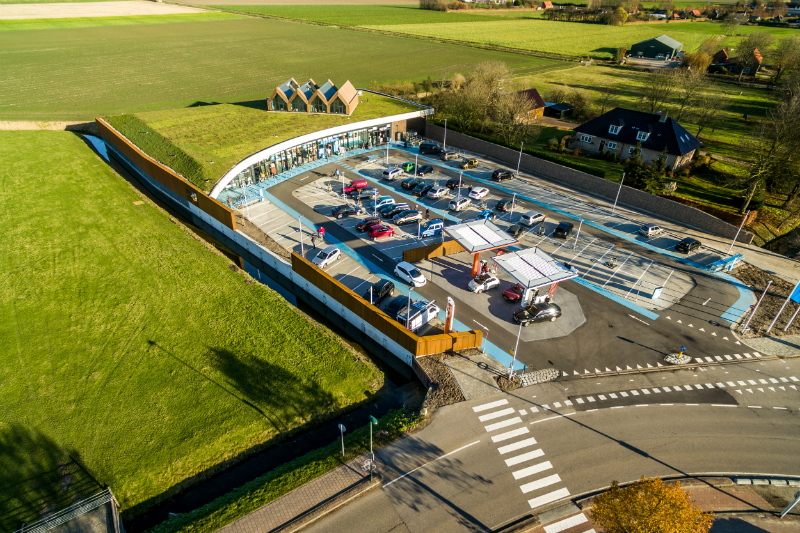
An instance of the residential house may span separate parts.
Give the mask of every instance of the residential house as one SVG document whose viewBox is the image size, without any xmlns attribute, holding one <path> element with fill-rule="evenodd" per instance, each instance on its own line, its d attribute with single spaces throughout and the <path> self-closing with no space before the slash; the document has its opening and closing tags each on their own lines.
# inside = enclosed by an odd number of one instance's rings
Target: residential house
<svg viewBox="0 0 800 533">
<path fill-rule="evenodd" d="M 542 5 L 543 9 L 553 9 L 554 7 L 552 2 L 550 1 L 544 1 Z"/>
<path fill-rule="evenodd" d="M 530 103 L 530 109 L 527 114 L 527 120 L 534 120 L 543 116 L 545 107 L 545 103 L 543 99 L 535 88 L 523 90 L 516 93 L 525 97 Z"/>
<path fill-rule="evenodd" d="M 703 16 L 702 12 L 698 9 L 694 9 L 690 11 L 689 11 L 688 15 L 694 18 L 702 18 Z"/>
<path fill-rule="evenodd" d="M 653 114 L 621 108 L 616 108 L 575 128 L 575 133 L 569 148 L 579 148 L 583 151 L 591 152 L 616 153 L 618 158 L 627 159 L 635 151 L 637 143 L 641 143 L 643 161 L 653 164 L 665 153 L 667 168 L 671 170 L 679 169 L 690 162 L 701 143 L 676 121 L 665 114 Z"/>
<path fill-rule="evenodd" d="M 683 44 L 671 38 L 666 35 L 661 36 L 645 40 L 632 45 L 630 49 L 630 55 L 635 57 L 656 58 L 671 58 L 676 56 L 681 51 Z"/>
<path fill-rule="evenodd" d="M 742 67 L 741 62 L 741 58 L 737 57 L 729 57 L 729 48 L 723 48 L 712 57 L 712 65 L 723 67 L 731 73 L 738 73 Z M 754 55 L 760 67 L 763 60 L 763 57 L 759 51 L 755 48 Z M 744 66 L 744 74 L 749 74 L 751 69 L 749 66 Z"/>
</svg>

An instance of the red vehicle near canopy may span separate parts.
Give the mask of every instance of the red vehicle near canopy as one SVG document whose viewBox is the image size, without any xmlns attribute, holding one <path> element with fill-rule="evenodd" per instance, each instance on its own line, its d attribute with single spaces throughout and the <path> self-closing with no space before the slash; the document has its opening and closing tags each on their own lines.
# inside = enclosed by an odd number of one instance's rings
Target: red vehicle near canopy
<svg viewBox="0 0 800 533">
<path fill-rule="evenodd" d="M 516 302 L 520 300 L 525 289 L 521 284 L 518 283 L 513 286 L 503 291 L 503 297 L 507 300 L 511 302 Z"/>
<path fill-rule="evenodd" d="M 369 235 L 372 239 L 376 239 L 382 237 L 387 237 L 395 235 L 395 230 L 389 226 L 383 225 L 372 225 L 368 231 Z"/>
</svg>

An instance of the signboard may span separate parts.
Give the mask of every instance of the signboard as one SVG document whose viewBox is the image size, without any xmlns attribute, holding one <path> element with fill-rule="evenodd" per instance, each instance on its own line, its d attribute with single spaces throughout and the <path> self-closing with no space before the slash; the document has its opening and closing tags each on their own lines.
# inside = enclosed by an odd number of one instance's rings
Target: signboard
<svg viewBox="0 0 800 533">
<path fill-rule="evenodd" d="M 446 334 L 450 332 L 452 328 L 452 324 L 454 319 L 454 310 L 455 306 L 454 301 L 451 297 L 447 297 L 446 314 L 444 329 L 444 333 Z"/>
<path fill-rule="evenodd" d="M 800 283 L 798 283 L 798 284 L 794 289 L 790 296 L 791 300 L 797 303 L 800 303 Z"/>
<path fill-rule="evenodd" d="M 654 300 L 660 298 L 661 295 L 663 291 L 664 287 L 657 287 L 654 291 L 652 297 L 650 298 Z"/>
<path fill-rule="evenodd" d="M 553 295 L 557 287 L 558 283 L 558 282 L 551 284 L 549 291 L 548 291 L 550 295 Z"/>
</svg>

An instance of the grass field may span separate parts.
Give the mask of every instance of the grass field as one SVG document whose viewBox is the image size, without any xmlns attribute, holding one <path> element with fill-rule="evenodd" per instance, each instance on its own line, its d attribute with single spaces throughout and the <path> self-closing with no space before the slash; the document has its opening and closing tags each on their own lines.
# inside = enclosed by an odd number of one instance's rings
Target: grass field
<svg viewBox="0 0 800 533">
<path fill-rule="evenodd" d="M 210 12 L 206 13 L 197 13 L 158 15 L 103 17 L 64 18 L 54 19 L 28 19 L 0 20 L 0 31 L 15 31 L 82 28 L 110 26 L 124 26 L 146 24 L 158 24 L 184 22 L 199 22 L 238 19 L 245 17 L 230 13 Z"/>
<path fill-rule="evenodd" d="M 0 46 L 4 59 L 4 75 L 0 77 L 0 119 L 61 120 L 92 119 L 98 115 L 186 106 L 199 102 L 226 102 L 249 101 L 267 97 L 273 88 L 291 76 L 297 78 L 331 79 L 340 84 L 348 78 L 358 87 L 364 87 L 374 80 L 421 79 L 447 76 L 457 72 L 469 72 L 476 63 L 487 60 L 502 60 L 513 69 L 543 69 L 561 66 L 562 62 L 508 53 L 489 51 L 410 38 L 386 36 L 290 22 L 254 18 L 197 23 L 134 25 L 120 31 L 114 27 L 0 32 Z"/>
<path fill-rule="evenodd" d="M 72 132 L 0 132 L 0 176 L 3 182 L 0 216 L 4 234 L 0 248 L 3 274 L 0 279 L 0 406 L 0 532 L 10 532 L 76 495 L 110 485 L 125 510 L 139 511 L 147 503 L 286 431 L 364 400 L 383 382 L 380 372 L 360 359 L 330 331 L 306 318 L 274 292 L 231 270 L 229 260 L 210 251 L 148 202 L 135 206 L 141 198 Z"/>
<path fill-rule="evenodd" d="M 364 93 L 358 106 L 351 116 L 333 115 L 313 115 L 297 113 L 267 113 L 265 101 L 258 101 L 245 105 L 225 104 L 155 111 L 137 114 L 138 120 L 130 120 L 131 115 L 120 115 L 107 118 L 108 122 L 153 157 L 174 169 L 201 188 L 207 191 L 235 164 L 253 153 L 286 140 L 308 133 L 363 120 L 404 113 L 421 107 L 390 98 Z M 193 160 L 189 161 L 177 160 L 175 164 L 169 156 L 175 152 L 170 146 L 176 146 Z M 154 142 L 152 132 L 159 134 L 161 138 Z M 199 163 L 199 168 L 194 167 L 193 162 Z"/>
</svg>

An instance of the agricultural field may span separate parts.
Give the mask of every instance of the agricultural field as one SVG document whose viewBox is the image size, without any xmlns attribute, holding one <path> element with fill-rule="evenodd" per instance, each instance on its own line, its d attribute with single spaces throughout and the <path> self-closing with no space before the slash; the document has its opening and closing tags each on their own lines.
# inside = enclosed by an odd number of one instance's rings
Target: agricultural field
<svg viewBox="0 0 800 533">
<path fill-rule="evenodd" d="M 0 213 L 4 236 L 0 248 L 0 335 L 4 348 L 0 356 L 0 531 L 8 533 L 79 496 L 110 486 L 129 517 L 191 482 L 214 472 L 220 465 L 302 425 L 333 415 L 366 399 L 382 385 L 383 375 L 329 330 L 306 317 L 273 291 L 245 277 L 231 262 L 133 190 L 75 134 L 67 132 L 0 132 L 0 176 L 4 182 Z"/>
<path fill-rule="evenodd" d="M 28 19 L 0 20 L 0 32 L 11 31 L 66 29 L 97 27 L 143 25 L 188 22 L 202 22 L 240 19 L 245 17 L 231 13 L 209 12 L 204 13 L 152 15 L 109 17 L 54 18 L 42 19 Z"/>
<path fill-rule="evenodd" d="M 6 69 L 0 80 L 0 120 L 90 120 L 100 115 L 189 106 L 206 102 L 242 102 L 266 98 L 273 88 L 289 77 L 323 79 L 329 78 L 338 83 L 348 79 L 357 87 L 366 87 L 374 80 L 423 80 L 429 76 L 436 79 L 471 70 L 477 62 L 497 59 L 522 72 L 558 68 L 568 63 L 541 58 L 396 36 L 389 36 L 260 18 L 247 19 L 134 25 L 122 32 L 114 27 L 101 27 L 0 32 L 0 50 L 4 51 Z M 327 48 L 335 49 L 336 60 L 324 61 Z"/>
</svg>

